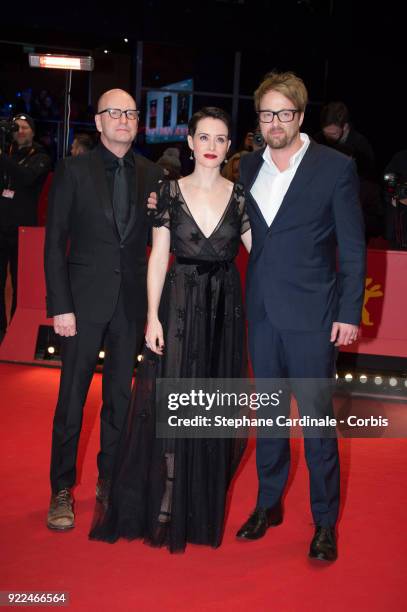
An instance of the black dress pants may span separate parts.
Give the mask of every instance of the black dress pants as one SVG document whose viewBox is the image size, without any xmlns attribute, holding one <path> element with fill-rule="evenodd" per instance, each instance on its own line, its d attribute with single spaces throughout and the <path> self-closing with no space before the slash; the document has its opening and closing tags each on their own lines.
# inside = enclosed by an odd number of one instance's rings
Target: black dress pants
<svg viewBox="0 0 407 612">
<path fill-rule="evenodd" d="M 51 463 L 51 486 L 53 492 L 72 487 L 76 480 L 76 460 L 83 415 L 83 409 L 98 358 L 99 351 L 103 343 L 105 351 L 102 386 L 103 403 L 101 411 L 101 429 L 100 450 L 97 461 L 100 478 L 109 478 L 112 472 L 115 453 L 121 430 L 128 408 L 131 392 L 131 384 L 135 355 L 141 344 L 144 330 L 144 319 L 129 321 L 125 315 L 122 298 L 120 294 L 115 311 L 110 321 L 103 323 L 96 323 L 78 318 L 77 323 L 77 335 L 73 337 L 63 337 L 61 351 L 62 367 L 59 394 L 53 425 Z"/>
</svg>

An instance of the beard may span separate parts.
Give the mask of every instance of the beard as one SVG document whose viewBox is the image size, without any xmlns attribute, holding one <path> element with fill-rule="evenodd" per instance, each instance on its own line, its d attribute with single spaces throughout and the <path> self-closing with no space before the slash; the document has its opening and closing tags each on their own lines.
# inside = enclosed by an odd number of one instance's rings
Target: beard
<svg viewBox="0 0 407 612">
<path fill-rule="evenodd" d="M 273 149 L 280 149 L 286 147 L 288 143 L 288 138 L 286 133 L 272 134 L 271 132 L 267 134 L 267 136 L 266 141 L 269 147 Z"/>
<path fill-rule="evenodd" d="M 23 147 L 27 147 L 32 145 L 32 138 L 26 137 L 18 137 L 14 139 L 18 147 L 22 148 Z"/>
<path fill-rule="evenodd" d="M 298 133 L 294 133 L 290 135 L 284 130 L 278 130 L 274 131 L 270 129 L 267 134 L 265 139 L 268 145 L 272 149 L 281 149 L 286 147 L 290 145 L 297 137 Z"/>
</svg>

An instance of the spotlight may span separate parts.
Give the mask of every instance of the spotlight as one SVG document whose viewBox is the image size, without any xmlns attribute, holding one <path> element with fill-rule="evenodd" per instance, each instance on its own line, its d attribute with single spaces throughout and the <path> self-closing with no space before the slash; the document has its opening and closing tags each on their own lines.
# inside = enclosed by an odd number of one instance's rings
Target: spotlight
<svg viewBox="0 0 407 612">
<path fill-rule="evenodd" d="M 381 385 L 383 382 L 383 380 L 381 376 L 375 376 L 374 381 L 375 384 L 377 385 Z"/>
<path fill-rule="evenodd" d="M 362 374 L 359 379 L 362 384 L 363 382 L 363 384 L 367 382 L 368 378 L 366 375 Z"/>
<path fill-rule="evenodd" d="M 127 38 L 125 38 L 123 39 L 125 43 L 128 43 L 129 41 L 129 39 Z"/>
<path fill-rule="evenodd" d="M 137 360 L 138 362 L 142 362 L 143 360 L 143 356 L 144 355 L 141 354 L 137 355 Z"/>
<path fill-rule="evenodd" d="M 48 353 L 50 354 L 54 354 L 55 352 L 55 347 L 51 346 L 49 346 L 47 350 Z"/>
<path fill-rule="evenodd" d="M 345 374 L 345 377 L 344 377 L 347 382 L 351 382 L 353 379 L 353 377 L 351 373 L 349 373 Z"/>
<path fill-rule="evenodd" d="M 339 378 L 339 376 L 337 372 L 335 376 L 336 380 L 340 379 Z"/>
<path fill-rule="evenodd" d="M 108 54 L 109 52 L 109 50 L 105 49 L 104 50 L 104 54 Z"/>
<path fill-rule="evenodd" d="M 105 357 L 105 351 L 101 350 L 99 353 L 99 357 L 100 359 L 104 359 Z"/>
<path fill-rule="evenodd" d="M 389 384 L 392 388 L 393 387 L 397 386 L 398 382 L 396 378 L 394 377 L 390 377 L 389 380 Z"/>
</svg>

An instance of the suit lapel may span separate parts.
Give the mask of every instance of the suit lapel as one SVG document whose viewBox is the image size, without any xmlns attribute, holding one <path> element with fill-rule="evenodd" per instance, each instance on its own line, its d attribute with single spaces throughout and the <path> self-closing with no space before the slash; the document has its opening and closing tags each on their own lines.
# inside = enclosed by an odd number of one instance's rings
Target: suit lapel
<svg viewBox="0 0 407 612">
<path fill-rule="evenodd" d="M 246 193 L 248 201 L 251 203 L 252 207 L 266 226 L 267 224 L 257 202 L 250 192 L 257 178 L 261 168 L 264 162 L 263 156 L 264 149 L 257 154 L 253 164 L 249 172 L 249 179 L 248 183 L 246 187 Z"/>
<path fill-rule="evenodd" d="M 101 156 L 97 149 L 94 149 L 89 156 L 90 176 L 93 177 L 95 188 L 98 196 L 98 200 L 109 223 L 118 235 L 114 217 L 112 204 L 107 181 L 105 167 Z"/>
<path fill-rule="evenodd" d="M 286 210 L 290 209 L 293 204 L 300 199 L 303 200 L 301 196 L 305 189 L 307 184 L 311 181 L 318 168 L 316 161 L 318 155 L 317 151 L 318 147 L 311 141 L 305 154 L 299 165 L 280 206 L 269 228 L 269 232 L 276 227 L 284 216 Z"/>
</svg>

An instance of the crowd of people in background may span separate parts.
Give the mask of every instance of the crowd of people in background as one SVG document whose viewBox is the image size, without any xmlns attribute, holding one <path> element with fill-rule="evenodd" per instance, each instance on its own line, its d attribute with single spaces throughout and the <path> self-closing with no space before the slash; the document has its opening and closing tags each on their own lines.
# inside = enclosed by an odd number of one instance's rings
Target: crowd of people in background
<svg viewBox="0 0 407 612">
<path fill-rule="evenodd" d="M 57 95 L 46 89 L 35 91 L 30 86 L 18 92 L 10 100 L 0 92 L 0 117 L 15 116 L 19 114 L 26 114 L 35 121 L 36 129 L 36 142 L 44 147 L 51 159 L 53 167 L 61 154 L 61 146 L 58 147 L 58 142 L 62 143 L 62 133 L 61 128 L 64 118 L 64 98 L 61 94 Z M 80 131 L 93 130 L 94 122 L 94 108 L 84 102 L 80 103 L 71 97 L 69 117 L 71 124 L 84 124 Z"/>
<path fill-rule="evenodd" d="M 0 112 L 2 115 L 24 113 L 29 115 L 39 123 L 46 121 L 60 120 L 63 118 L 64 104 L 64 98 L 46 89 L 35 91 L 30 86 L 16 93 L 14 97 L 10 100 L 0 93 Z M 75 98 L 71 98 L 70 111 L 71 120 L 86 123 L 93 123 L 94 111 L 93 107 L 85 103 L 78 103 Z"/>
</svg>

